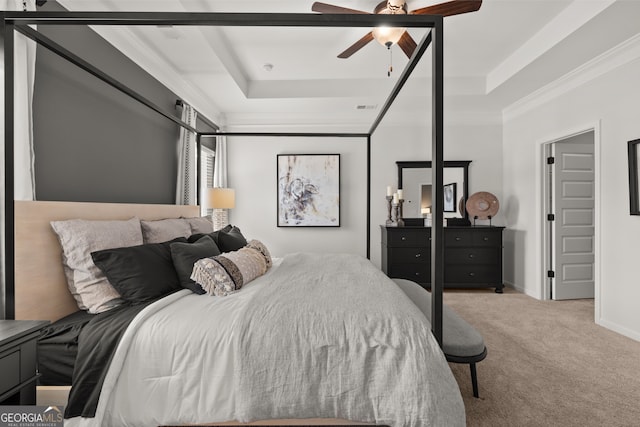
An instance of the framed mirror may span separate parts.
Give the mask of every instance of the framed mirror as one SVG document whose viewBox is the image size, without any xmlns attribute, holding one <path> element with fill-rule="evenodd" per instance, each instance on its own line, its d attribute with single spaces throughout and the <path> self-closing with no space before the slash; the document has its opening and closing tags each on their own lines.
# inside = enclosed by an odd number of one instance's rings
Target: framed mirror
<svg viewBox="0 0 640 427">
<path fill-rule="evenodd" d="M 639 190 L 640 192 L 639 180 L 640 170 L 639 172 L 640 164 L 640 151 L 637 146 L 640 145 L 640 139 L 636 139 L 628 142 L 628 155 L 629 177 L 630 212 L 631 215 L 640 215 L 640 197 Z"/>
<path fill-rule="evenodd" d="M 432 181 L 431 161 L 396 161 L 398 172 L 398 188 L 403 190 L 403 196 L 405 200 L 403 207 L 403 218 L 422 218 L 425 214 L 430 212 L 431 205 Z M 469 196 L 468 191 L 469 185 L 469 165 L 472 161 L 444 161 L 443 182 L 445 196 L 444 213 L 444 218 L 469 218 L 464 205 Z M 462 203 L 462 211 L 460 209 Z"/>
</svg>

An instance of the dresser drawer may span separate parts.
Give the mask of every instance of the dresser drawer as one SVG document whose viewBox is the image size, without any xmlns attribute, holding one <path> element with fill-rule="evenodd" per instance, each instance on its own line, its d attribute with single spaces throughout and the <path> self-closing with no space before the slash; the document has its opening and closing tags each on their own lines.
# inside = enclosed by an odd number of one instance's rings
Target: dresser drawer
<svg viewBox="0 0 640 427">
<path fill-rule="evenodd" d="M 397 247 L 424 247 L 429 246 L 430 238 L 430 232 L 426 230 L 409 230 L 411 229 L 403 230 L 399 229 L 397 230 L 389 231 L 388 236 L 388 246 Z"/>
<path fill-rule="evenodd" d="M 452 265 L 445 269 L 445 273 L 444 274 L 446 283 L 485 283 L 490 284 L 501 283 L 501 270 L 494 265 L 473 265 L 466 264 L 462 265 Z"/>
<path fill-rule="evenodd" d="M 395 264 L 391 266 L 388 276 L 394 278 L 399 278 L 411 280 L 421 283 L 428 283 L 430 280 L 430 266 L 427 264 Z"/>
<path fill-rule="evenodd" d="M 20 383 L 20 351 L 16 349 L 13 351 L 0 355 L 0 378 L 2 379 L 0 382 L 0 394 L 1 394 L 19 385 Z"/>
<path fill-rule="evenodd" d="M 473 233 L 473 242 L 475 246 L 492 247 L 502 247 L 502 235 L 501 231 L 479 230 Z"/>
<path fill-rule="evenodd" d="M 444 236 L 444 247 L 454 247 L 473 246 L 473 232 L 469 230 L 445 229 Z"/>
<path fill-rule="evenodd" d="M 390 256 L 390 261 L 392 264 L 399 263 L 430 263 L 430 248 L 421 247 L 399 247 L 393 249 Z"/>
<path fill-rule="evenodd" d="M 472 247 L 462 248 L 452 248 L 450 247 L 445 249 L 444 255 L 445 264 L 488 264 L 497 265 L 500 261 L 500 253 L 499 249 L 485 248 L 476 248 Z"/>
</svg>

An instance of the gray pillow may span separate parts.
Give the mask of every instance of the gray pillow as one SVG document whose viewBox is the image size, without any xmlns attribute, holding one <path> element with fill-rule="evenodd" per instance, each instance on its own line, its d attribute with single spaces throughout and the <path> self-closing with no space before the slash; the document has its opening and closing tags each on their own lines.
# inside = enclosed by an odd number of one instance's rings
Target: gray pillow
<svg viewBox="0 0 640 427">
<path fill-rule="evenodd" d="M 51 225 L 54 231 L 58 236 L 62 249 L 62 257 L 69 288 L 80 309 L 87 310 L 91 313 L 100 313 L 108 310 L 118 305 L 122 302 L 120 295 L 111 285 L 104 274 L 92 261 L 91 252 L 106 249 L 139 245 L 143 243 L 140 222 L 138 218 L 122 221 L 94 221 L 77 219 L 61 221 L 52 221 Z"/>
<path fill-rule="evenodd" d="M 152 220 L 154 221 L 141 220 L 140 222 L 142 230 L 143 243 L 160 243 L 172 240 L 179 237 L 189 237 L 191 234 L 191 227 L 188 221 L 183 218 L 168 218 L 170 219 Z"/>
<path fill-rule="evenodd" d="M 205 216 L 206 217 L 200 217 L 184 218 L 189 224 L 191 228 L 191 234 L 202 233 L 213 233 L 213 224 L 210 218 Z"/>
</svg>

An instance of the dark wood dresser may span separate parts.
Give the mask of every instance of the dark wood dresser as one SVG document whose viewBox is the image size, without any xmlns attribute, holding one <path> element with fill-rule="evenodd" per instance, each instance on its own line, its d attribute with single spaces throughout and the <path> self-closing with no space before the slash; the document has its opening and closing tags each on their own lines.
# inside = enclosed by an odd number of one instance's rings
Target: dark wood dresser
<svg viewBox="0 0 640 427">
<path fill-rule="evenodd" d="M 450 226 L 444 228 L 444 288 L 476 288 L 495 287 L 496 293 L 501 293 L 504 288 L 502 270 L 502 232 L 505 227 L 489 226 Z M 389 277 L 409 279 L 429 288 L 431 277 L 431 227 L 391 227 L 381 226 L 382 238 L 382 269 Z"/>
<path fill-rule="evenodd" d="M 37 368 L 37 340 L 40 335 L 40 330 L 50 323 L 48 321 L 14 320 L 0 320 L 0 405 L 36 405 L 36 381 L 38 377 Z"/>
</svg>

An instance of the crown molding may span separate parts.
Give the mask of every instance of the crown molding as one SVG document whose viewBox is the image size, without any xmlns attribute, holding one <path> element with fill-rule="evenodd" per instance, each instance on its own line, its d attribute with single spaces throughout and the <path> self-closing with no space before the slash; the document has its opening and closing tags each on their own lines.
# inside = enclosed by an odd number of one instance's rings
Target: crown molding
<svg viewBox="0 0 640 427">
<path fill-rule="evenodd" d="M 637 35 L 623 42 L 579 67 L 508 106 L 503 109 L 503 121 L 514 119 L 595 79 L 613 71 L 631 62 L 640 58 L 640 34 Z"/>
<path fill-rule="evenodd" d="M 118 27 L 117 29 L 98 26 L 89 26 L 92 30 L 130 59 L 135 58 L 135 63 L 186 102 L 191 105 L 200 113 L 216 123 L 223 121 L 223 116 L 219 107 L 200 89 L 187 82 L 176 69 L 146 44 L 128 28 Z"/>
</svg>

